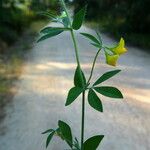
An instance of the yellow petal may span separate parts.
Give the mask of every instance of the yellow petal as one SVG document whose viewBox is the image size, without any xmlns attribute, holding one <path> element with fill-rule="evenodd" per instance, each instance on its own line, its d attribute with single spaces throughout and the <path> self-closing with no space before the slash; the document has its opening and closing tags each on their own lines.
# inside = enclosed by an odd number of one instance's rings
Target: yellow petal
<svg viewBox="0 0 150 150">
<path fill-rule="evenodd" d="M 115 47 L 110 49 L 117 54 L 121 55 L 122 54 L 126 53 L 127 51 L 127 49 L 125 47 L 125 42 L 123 38 L 121 38 L 119 44 Z"/>
<path fill-rule="evenodd" d="M 106 53 L 106 62 L 107 64 L 112 66 L 116 66 L 119 56 L 118 54 L 116 55 L 110 55 Z"/>
</svg>

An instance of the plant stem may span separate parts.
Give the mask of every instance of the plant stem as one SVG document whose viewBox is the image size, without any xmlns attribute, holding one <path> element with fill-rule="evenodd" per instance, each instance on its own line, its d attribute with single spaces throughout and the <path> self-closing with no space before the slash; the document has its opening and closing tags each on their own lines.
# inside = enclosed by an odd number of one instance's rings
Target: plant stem
<svg viewBox="0 0 150 150">
<path fill-rule="evenodd" d="M 84 129 L 85 115 L 85 92 L 83 92 L 82 95 L 82 120 L 81 133 L 81 150 L 85 149 L 84 148 L 83 146 L 85 145 L 83 145 L 84 141 Z"/>
<path fill-rule="evenodd" d="M 73 29 L 72 30 L 71 19 L 70 17 L 64 1 L 65 0 L 61 0 L 63 7 L 69 20 L 69 25 L 70 23 L 71 30 L 70 30 L 74 46 L 75 50 L 76 59 L 78 67 L 79 67 L 81 79 L 82 81 L 82 85 L 83 83 L 83 77 L 82 75 L 80 62 L 79 57 L 77 44 Z M 82 113 L 81 128 L 81 150 L 83 150 L 84 136 L 84 127 L 85 113 L 85 90 L 82 94 Z"/>
<path fill-rule="evenodd" d="M 83 150 L 84 136 L 84 127 L 85 113 L 85 90 L 82 94 L 82 113 L 81 128 L 81 150 Z M 78 66 L 80 69 L 80 75 L 82 78 L 81 77 L 82 81 L 83 84 L 83 78 L 81 74 L 83 74 L 81 72 L 81 68 L 79 59 L 78 54 L 79 56 L 78 52 L 78 48 L 76 42 L 75 36 L 73 30 L 71 30 L 71 33 L 74 45 L 75 49 L 76 58 Z"/>
<path fill-rule="evenodd" d="M 71 30 L 70 30 L 73 42 L 75 50 L 76 58 L 77 64 L 80 69 L 81 69 L 79 58 L 78 49 L 76 40 L 72 27 L 71 23 L 71 19 L 67 9 L 66 6 L 65 2 L 63 1 L 65 0 L 61 0 L 62 5 L 64 9 L 69 20 L 69 24 L 71 28 Z"/>
<path fill-rule="evenodd" d="M 75 36 L 73 30 L 71 30 L 71 34 L 74 46 L 75 49 L 76 59 L 78 67 L 81 69 L 80 62 L 79 58 L 78 49 Z"/>
<path fill-rule="evenodd" d="M 81 150 L 83 150 L 84 136 L 84 127 L 85 113 L 85 91 L 83 91 L 82 94 L 82 113 L 81 128 Z M 82 81 L 82 85 L 83 83 L 83 76 L 81 75 L 82 73 L 81 72 L 81 68 L 79 59 L 78 55 L 79 57 L 78 50 L 78 49 L 75 36 L 73 30 L 71 30 L 71 33 L 74 45 L 75 49 L 76 59 L 78 66 L 80 70 L 80 75 L 82 78 L 81 77 Z"/>
<path fill-rule="evenodd" d="M 85 113 L 85 90 L 82 94 L 82 113 L 81 128 L 81 150 L 83 150 L 84 136 L 84 127 Z M 81 77 L 82 81 L 82 85 L 83 83 L 83 76 L 81 75 L 82 73 L 81 72 L 81 68 L 79 59 L 78 54 L 79 56 L 78 52 L 78 49 L 75 36 L 73 30 L 71 30 L 71 33 L 74 45 L 75 49 L 76 59 L 78 66 L 80 69 L 80 75 L 82 78 Z"/>
<path fill-rule="evenodd" d="M 100 48 L 97 52 L 95 57 L 93 63 L 90 75 L 88 81 L 87 82 L 87 86 L 89 84 L 93 74 L 94 69 L 96 62 L 98 56 L 101 50 Z"/>
<path fill-rule="evenodd" d="M 64 9 L 64 11 L 65 11 L 67 16 L 69 20 L 69 24 L 71 28 L 72 25 L 71 24 L 71 18 L 66 7 L 66 5 L 64 1 L 65 0 L 60 0 Z"/>
</svg>

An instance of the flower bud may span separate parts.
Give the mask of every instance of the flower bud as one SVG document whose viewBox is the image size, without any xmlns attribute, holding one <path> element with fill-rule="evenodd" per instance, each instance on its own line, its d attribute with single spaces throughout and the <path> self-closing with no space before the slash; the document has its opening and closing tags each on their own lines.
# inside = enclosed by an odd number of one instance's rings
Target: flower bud
<svg viewBox="0 0 150 150">
<path fill-rule="evenodd" d="M 112 55 L 111 55 L 106 52 L 105 54 L 106 56 L 106 62 L 107 64 L 112 66 L 116 66 L 119 56 L 118 54 Z"/>
</svg>

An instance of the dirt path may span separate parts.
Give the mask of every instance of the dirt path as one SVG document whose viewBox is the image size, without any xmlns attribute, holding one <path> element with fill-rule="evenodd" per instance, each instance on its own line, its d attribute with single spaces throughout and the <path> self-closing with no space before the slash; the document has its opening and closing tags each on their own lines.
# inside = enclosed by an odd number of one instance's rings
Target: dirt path
<svg viewBox="0 0 150 150">
<path fill-rule="evenodd" d="M 68 90 L 74 85 L 72 81 L 75 67 L 74 53 L 69 33 L 64 33 L 59 36 L 35 45 L 34 49 L 30 53 L 25 66 L 25 70 L 21 77 L 20 81 L 18 82 L 19 90 L 12 103 L 8 104 L 5 110 L 7 115 L 0 125 L 0 150 L 45 150 L 45 141 L 46 137 L 39 134 L 44 130 L 48 128 L 56 128 L 58 119 L 66 121 L 72 126 L 75 136 L 80 137 L 80 116 L 81 104 L 80 99 L 69 107 L 65 108 L 64 105 Z M 117 84 L 124 94 L 124 101 L 113 101 L 105 97 L 101 97 L 104 105 L 104 113 L 99 113 L 93 110 L 87 104 L 86 115 L 86 137 L 89 137 L 95 134 L 104 134 L 105 136 L 101 146 L 101 150 L 149 150 L 150 148 L 150 100 L 150 55 L 141 50 L 132 47 L 128 47 L 129 51 L 126 55 L 121 58 L 118 66 L 123 70 L 121 74 L 114 78 L 114 80 L 109 82 L 109 85 Z M 77 35 L 81 50 L 80 52 L 82 59 L 82 66 L 88 77 L 89 74 L 90 64 L 96 52 L 92 47 L 88 45 L 84 38 L 79 35 Z M 51 150 L 62 150 L 68 147 L 56 137 L 52 142 L 49 148 Z M 96 78 L 107 70 L 114 69 L 104 64 L 97 64 L 94 78 Z M 110 43 L 113 41 L 103 34 L 105 43 Z M 87 31 L 92 32 L 89 28 L 81 28 L 82 32 Z M 104 57 L 100 57 L 101 61 L 104 61 Z"/>
</svg>

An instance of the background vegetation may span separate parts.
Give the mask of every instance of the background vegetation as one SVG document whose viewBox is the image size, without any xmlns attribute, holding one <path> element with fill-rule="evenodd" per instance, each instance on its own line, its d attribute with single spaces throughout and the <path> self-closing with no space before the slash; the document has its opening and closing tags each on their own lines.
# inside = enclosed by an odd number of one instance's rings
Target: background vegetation
<svg viewBox="0 0 150 150">
<path fill-rule="evenodd" d="M 58 1 L 54 0 L 0 0 L 0 120 L 3 116 L 3 110 L 2 112 L 3 107 L 13 96 L 15 92 L 16 88 L 13 83 L 17 80 L 20 75 L 22 71 L 23 65 L 23 60 L 25 57 L 27 51 L 31 48 L 35 35 L 46 23 L 45 18 L 41 17 L 38 13 L 42 11 L 53 11 L 54 14 L 59 8 L 59 6 Z"/>
<path fill-rule="evenodd" d="M 36 19 L 41 19 L 37 13 L 41 11 L 46 11 L 50 10 L 53 11 L 57 11 L 58 6 L 58 2 L 55 0 L 0 0 L 0 36 L 1 50 L 2 48 L 2 44 L 4 48 L 6 43 L 7 44 L 9 45 L 16 41 L 16 40 L 26 27 L 30 26 L 31 22 Z"/>
<path fill-rule="evenodd" d="M 150 37 L 150 10 L 149 8 L 150 4 L 150 0 L 71 0 L 75 7 L 75 11 L 79 10 L 83 6 L 88 3 L 88 7 L 87 18 L 88 21 L 95 21 L 100 24 L 100 28 L 111 33 L 117 37 L 124 36 L 128 42 L 130 41 L 134 44 L 146 48 L 150 48 L 150 41 L 149 43 Z M 18 37 L 24 30 L 27 27 L 31 24 L 33 20 L 42 19 L 37 13 L 41 11 L 51 11 L 56 12 L 60 9 L 59 4 L 59 0 L 0 0 L 0 53 L 2 53 L 2 47 L 6 47 L 6 44 L 9 45 L 16 41 Z M 71 1 L 67 0 L 65 1 Z"/>
<path fill-rule="evenodd" d="M 150 0 L 74 0 L 74 4 L 75 4 L 77 10 L 81 7 L 87 3 L 88 3 L 88 6 L 87 19 L 91 21 L 95 20 L 99 22 L 101 28 L 105 30 L 106 31 L 108 31 L 117 37 L 124 36 L 128 42 L 130 41 L 136 45 L 141 47 L 150 48 Z"/>
</svg>

